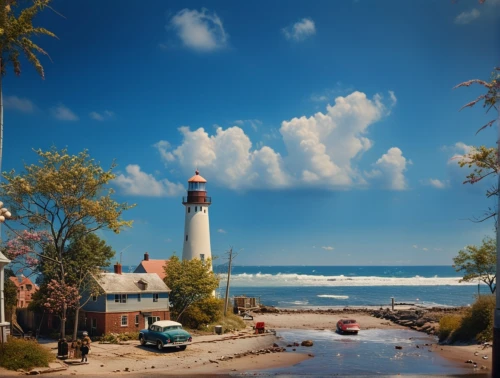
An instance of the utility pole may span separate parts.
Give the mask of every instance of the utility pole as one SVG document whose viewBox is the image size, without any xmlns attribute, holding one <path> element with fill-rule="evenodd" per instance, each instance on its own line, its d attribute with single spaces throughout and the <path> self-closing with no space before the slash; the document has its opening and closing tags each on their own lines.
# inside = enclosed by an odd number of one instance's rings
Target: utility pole
<svg viewBox="0 0 500 378">
<path fill-rule="evenodd" d="M 229 290 L 230 280 L 232 261 L 233 257 L 233 249 L 231 246 L 228 252 L 229 257 L 228 262 L 228 273 L 226 289 L 225 295 L 224 312 L 224 317 L 226 316 L 229 299 Z"/>
<path fill-rule="evenodd" d="M 500 376 L 500 289 L 497 288 L 500 274 L 500 196 L 497 196 L 498 205 L 496 221 L 496 253 L 497 257 L 496 276 L 496 303 L 494 315 L 493 343 L 492 358 L 492 377 Z M 500 165 L 500 106 L 497 104 L 497 110 L 498 114 L 497 119 L 497 128 L 498 132 L 497 147 L 497 170 Z M 500 172 L 497 171 L 498 181 L 498 185 L 497 190 L 500 190 Z M 496 94 L 497 98 L 496 100 L 500 103 L 500 95 L 498 90 Z M 500 81 L 500 78 L 496 79 Z"/>
</svg>

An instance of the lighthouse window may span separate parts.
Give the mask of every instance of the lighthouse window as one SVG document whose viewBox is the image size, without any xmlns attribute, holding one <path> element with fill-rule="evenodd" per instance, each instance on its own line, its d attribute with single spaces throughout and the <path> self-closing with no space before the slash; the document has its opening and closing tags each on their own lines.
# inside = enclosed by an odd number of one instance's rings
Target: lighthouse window
<svg viewBox="0 0 500 378">
<path fill-rule="evenodd" d="M 185 241 L 188 241 L 188 235 L 185 236 Z"/>
<path fill-rule="evenodd" d="M 200 254 L 200 259 L 202 262 L 205 261 L 205 255 L 204 254 Z"/>
<path fill-rule="evenodd" d="M 204 209 L 204 213 L 206 213 L 206 209 Z"/>
<path fill-rule="evenodd" d="M 190 213 L 190 207 L 188 207 L 188 213 Z"/>
<path fill-rule="evenodd" d="M 195 206 L 195 212 L 197 212 L 197 206 Z"/>
</svg>

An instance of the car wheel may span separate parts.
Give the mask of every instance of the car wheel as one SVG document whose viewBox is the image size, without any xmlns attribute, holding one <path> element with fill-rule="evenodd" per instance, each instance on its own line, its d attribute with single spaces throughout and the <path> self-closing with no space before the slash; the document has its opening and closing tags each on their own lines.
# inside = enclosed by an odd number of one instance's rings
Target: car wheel
<svg viewBox="0 0 500 378">
<path fill-rule="evenodd" d="M 140 338 L 140 343 L 143 347 L 146 343 L 145 338 L 142 336 Z"/>
<path fill-rule="evenodd" d="M 157 346 L 158 350 L 163 350 L 163 342 L 159 340 L 157 342 Z"/>
<path fill-rule="evenodd" d="M 183 351 L 184 350 L 185 350 L 187 346 L 185 345 L 181 345 L 183 346 L 179 346 L 179 349 Z"/>
</svg>

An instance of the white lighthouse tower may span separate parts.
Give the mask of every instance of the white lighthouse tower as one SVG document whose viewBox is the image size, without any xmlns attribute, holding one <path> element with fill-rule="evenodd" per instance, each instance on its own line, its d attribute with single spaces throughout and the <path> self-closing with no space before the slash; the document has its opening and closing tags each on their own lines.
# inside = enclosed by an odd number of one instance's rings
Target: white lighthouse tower
<svg viewBox="0 0 500 378">
<path fill-rule="evenodd" d="M 211 197 L 207 197 L 206 186 L 206 180 L 199 175 L 199 171 L 196 170 L 195 175 L 188 180 L 188 186 L 187 197 L 184 197 L 182 202 L 185 207 L 185 220 L 184 239 L 182 259 L 184 260 L 199 259 L 203 261 L 212 258 L 211 251 L 209 221 L 209 207 L 211 203 Z"/>
</svg>

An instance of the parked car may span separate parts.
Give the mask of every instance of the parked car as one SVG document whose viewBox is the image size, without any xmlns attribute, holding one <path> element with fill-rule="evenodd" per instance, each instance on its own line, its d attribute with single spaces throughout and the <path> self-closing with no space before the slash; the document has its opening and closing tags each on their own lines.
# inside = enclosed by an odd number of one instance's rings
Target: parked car
<svg viewBox="0 0 500 378">
<path fill-rule="evenodd" d="M 184 350 L 192 342 L 192 338 L 190 334 L 182 328 L 182 324 L 172 321 L 158 321 L 150 325 L 148 329 L 141 330 L 139 334 L 139 340 L 142 346 L 148 343 L 155 344 L 160 351 L 165 347 L 175 347 Z"/>
<path fill-rule="evenodd" d="M 356 320 L 352 319 L 340 319 L 337 323 L 337 332 L 340 334 L 347 334 L 345 333 L 357 334 L 360 330 L 359 324 L 358 324 Z"/>
</svg>

